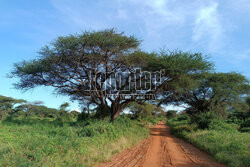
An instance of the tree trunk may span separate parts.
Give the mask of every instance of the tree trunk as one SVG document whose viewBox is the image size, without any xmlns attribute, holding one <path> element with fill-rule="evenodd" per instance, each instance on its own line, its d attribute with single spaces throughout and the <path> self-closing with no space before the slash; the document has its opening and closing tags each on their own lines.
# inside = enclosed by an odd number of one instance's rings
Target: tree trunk
<svg viewBox="0 0 250 167">
<path fill-rule="evenodd" d="M 110 107 L 108 105 L 104 104 L 104 106 L 103 104 L 101 108 L 102 110 L 102 118 L 103 120 L 106 116 L 107 118 L 108 112 L 109 114 Z"/>
<path fill-rule="evenodd" d="M 111 108 L 111 122 L 113 122 L 118 116 L 121 111 L 121 107 L 119 103 L 112 103 Z"/>
<path fill-rule="evenodd" d="M 88 109 L 87 113 L 88 111 L 88 119 L 90 119 L 90 113 L 89 104 L 87 107 L 88 107 L 87 111 Z"/>
</svg>

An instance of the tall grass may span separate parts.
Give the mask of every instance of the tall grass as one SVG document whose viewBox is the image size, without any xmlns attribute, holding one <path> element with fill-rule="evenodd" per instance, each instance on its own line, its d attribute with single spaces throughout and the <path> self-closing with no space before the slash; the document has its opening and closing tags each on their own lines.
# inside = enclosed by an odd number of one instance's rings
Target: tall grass
<svg viewBox="0 0 250 167">
<path fill-rule="evenodd" d="M 31 119 L 9 119 L 0 123 L 0 166 L 78 166 L 90 166 L 108 160 L 115 154 L 137 143 L 148 136 L 149 132 L 147 127 L 143 126 L 137 121 L 133 121 L 123 116 L 111 124 L 108 120 L 100 121 L 94 121 L 96 120 L 74 123 L 63 123 L 59 121 Z"/>
<path fill-rule="evenodd" d="M 228 124 L 222 121 L 211 121 L 208 128 L 203 130 L 197 128 L 198 126 L 194 124 L 190 124 L 189 120 L 181 120 L 176 118 L 167 121 L 167 124 L 170 125 L 172 133 L 179 137 L 183 138 L 191 143 L 195 145 L 199 148 L 207 152 L 220 162 L 221 162 L 233 167 L 246 167 L 250 166 L 250 133 L 242 133 L 237 130 L 238 127 L 233 124 Z"/>
<path fill-rule="evenodd" d="M 215 157 L 218 161 L 230 165 L 228 166 L 237 167 L 246 167 L 250 166 L 250 134 L 248 133 L 233 132 L 227 131 L 228 132 L 223 131 L 209 130 L 200 130 L 198 131 L 189 133 L 185 132 L 184 133 L 184 137 L 190 142 L 194 144 L 203 150 L 207 151 L 209 153 Z"/>
</svg>

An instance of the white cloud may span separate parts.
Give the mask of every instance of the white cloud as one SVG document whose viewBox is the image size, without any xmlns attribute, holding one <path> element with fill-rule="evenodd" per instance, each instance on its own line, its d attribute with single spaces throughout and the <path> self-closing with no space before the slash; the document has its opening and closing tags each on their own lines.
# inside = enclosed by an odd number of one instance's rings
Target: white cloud
<svg viewBox="0 0 250 167">
<path fill-rule="evenodd" d="M 220 45 L 221 40 L 223 31 L 223 27 L 220 21 L 220 20 L 218 12 L 218 3 L 214 2 L 209 5 L 202 8 L 198 11 L 194 25 L 193 32 L 192 40 L 195 42 L 199 42 L 202 45 L 207 45 L 211 51 L 212 50 L 217 49 Z"/>
<path fill-rule="evenodd" d="M 77 0 L 73 3 L 69 0 L 51 0 L 53 5 L 60 13 L 58 16 L 67 24 L 82 30 L 87 29 L 94 29 L 96 30 L 113 27 L 118 28 L 122 31 L 128 27 L 133 32 L 140 32 L 140 34 L 143 38 L 147 47 L 158 49 L 164 45 L 169 48 L 193 49 L 202 48 L 205 50 L 212 51 L 220 49 L 223 47 L 225 28 L 224 16 L 222 18 L 218 9 L 219 3 L 215 1 L 206 1 L 196 0 L 192 1 L 160 0 L 117 0 L 97 1 L 94 3 L 89 4 L 84 1 Z"/>
<path fill-rule="evenodd" d="M 172 41 L 171 45 L 175 43 L 172 39 L 176 37 L 178 38 L 180 33 L 173 34 L 173 29 L 179 29 L 185 24 L 186 16 L 187 18 L 186 11 L 181 7 L 184 7 L 177 2 L 179 1 L 167 0 L 119 0 L 119 9 L 126 10 L 129 15 L 130 20 L 137 20 L 137 24 L 138 24 L 136 28 L 140 29 L 140 32 L 143 37 L 146 48 L 151 48 L 157 49 L 165 45 L 169 45 L 166 40 L 168 38 L 168 42 Z"/>
</svg>

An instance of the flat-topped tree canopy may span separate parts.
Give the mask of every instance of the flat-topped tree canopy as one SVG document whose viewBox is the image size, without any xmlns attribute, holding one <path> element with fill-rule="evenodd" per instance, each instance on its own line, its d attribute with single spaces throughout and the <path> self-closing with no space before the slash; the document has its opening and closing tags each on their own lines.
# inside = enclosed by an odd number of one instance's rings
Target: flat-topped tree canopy
<svg viewBox="0 0 250 167">
<path fill-rule="evenodd" d="M 181 90 L 180 88 L 176 88 L 173 94 L 170 99 L 163 99 L 162 102 L 165 103 L 171 102 L 174 104 L 186 106 L 187 113 L 191 114 L 195 114 L 203 112 L 207 112 L 211 111 L 213 112 L 217 112 L 224 116 L 226 115 L 226 111 L 228 107 L 233 106 L 241 101 L 240 99 L 250 93 L 250 88 L 249 81 L 242 75 L 238 73 L 233 72 L 229 73 L 209 72 L 211 73 L 205 73 L 193 75 L 184 81 L 193 83 L 188 85 L 191 87 L 185 87 L 180 84 Z M 180 85 L 174 85 L 178 87 Z"/>
<path fill-rule="evenodd" d="M 59 37 L 51 43 L 40 50 L 39 55 L 36 59 L 15 64 L 11 75 L 20 79 L 15 85 L 16 88 L 26 90 L 40 86 L 50 86 L 54 87 L 57 93 L 69 96 L 74 100 L 85 101 L 89 101 L 103 109 L 103 118 L 110 112 L 112 121 L 118 116 L 122 109 L 132 102 L 136 100 L 138 96 L 133 96 L 128 99 L 124 99 L 116 95 L 127 94 L 143 94 L 152 93 L 161 94 L 165 89 L 161 89 L 181 76 L 188 74 L 193 74 L 205 71 L 210 70 L 212 65 L 200 54 L 194 54 L 180 51 L 170 52 L 148 53 L 140 50 L 140 41 L 133 36 L 128 36 L 123 33 L 119 33 L 111 29 L 99 31 L 84 32 L 80 34 L 70 35 L 63 37 Z M 131 85 L 133 76 L 136 78 L 134 82 L 141 80 L 139 86 L 149 83 L 155 87 L 155 89 L 128 89 Z M 162 72 L 162 82 L 147 81 L 147 75 L 150 74 L 151 79 L 155 79 L 153 73 L 165 70 L 164 76 Z M 134 69 L 140 69 L 149 72 L 149 73 L 135 73 Z M 108 94 L 112 94 L 117 96 L 105 96 Z"/>
<path fill-rule="evenodd" d="M 21 99 L 15 99 L 13 98 L 0 95 L 0 120 L 4 118 L 7 114 L 13 112 L 13 109 L 16 104 L 21 104 L 26 102 L 25 100 Z"/>
</svg>

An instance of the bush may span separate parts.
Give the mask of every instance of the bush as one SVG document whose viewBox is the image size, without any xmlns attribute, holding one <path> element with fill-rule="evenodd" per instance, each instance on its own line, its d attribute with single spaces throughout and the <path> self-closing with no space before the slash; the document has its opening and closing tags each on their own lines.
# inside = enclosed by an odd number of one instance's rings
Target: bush
<svg viewBox="0 0 250 167">
<path fill-rule="evenodd" d="M 211 122 L 215 120 L 222 120 L 222 118 L 218 113 L 212 112 L 206 112 L 202 113 L 196 114 L 191 117 L 191 121 L 192 123 L 196 123 L 200 129 L 205 129 L 209 128 L 209 126 L 210 122 Z"/>
<path fill-rule="evenodd" d="M 229 124 L 222 121 L 216 120 L 212 120 L 209 124 L 209 128 L 207 128 L 211 130 L 224 131 L 237 131 L 239 128 L 240 127 L 236 124 Z"/>
<path fill-rule="evenodd" d="M 170 110 L 166 112 L 166 117 L 169 118 L 174 118 L 176 116 L 177 112 L 178 111 L 172 110 Z"/>
<path fill-rule="evenodd" d="M 98 122 L 94 124 L 91 124 L 85 127 L 78 132 L 78 136 L 81 137 L 92 137 L 102 135 L 106 135 L 111 138 L 117 138 L 119 136 L 119 132 L 115 129 L 114 125 L 111 124 L 107 122 Z"/>
<path fill-rule="evenodd" d="M 192 124 L 190 125 L 186 124 L 184 125 L 180 125 L 173 128 L 173 131 L 176 133 L 181 133 L 183 131 L 191 132 L 192 131 L 197 130 L 197 126 L 198 128 L 197 124 Z"/>
<path fill-rule="evenodd" d="M 176 120 L 180 121 L 184 121 L 184 120 L 189 122 L 190 120 L 190 116 L 186 114 L 181 114 L 183 115 L 178 115 L 177 119 Z"/>
<path fill-rule="evenodd" d="M 233 115 L 229 115 L 226 121 L 229 123 L 232 123 L 240 125 L 243 123 L 243 119 L 241 119 Z"/>
<path fill-rule="evenodd" d="M 89 119 L 89 114 L 85 112 L 81 112 L 78 116 L 77 121 L 84 121 L 88 119 Z"/>
<path fill-rule="evenodd" d="M 241 128 L 240 131 L 242 132 L 246 132 L 250 133 L 250 127 L 243 127 L 245 128 Z"/>
<path fill-rule="evenodd" d="M 246 121 L 241 124 L 241 127 L 250 127 L 250 119 L 249 117 Z"/>
</svg>

